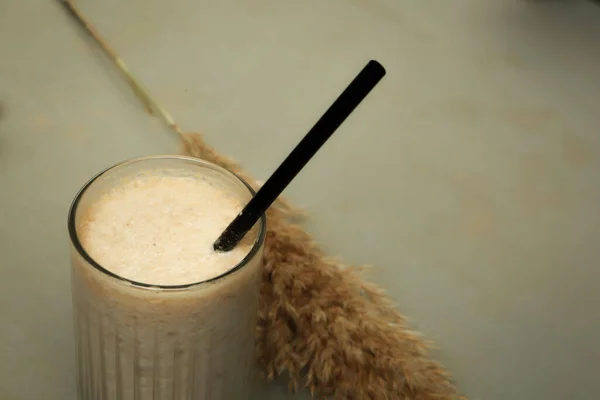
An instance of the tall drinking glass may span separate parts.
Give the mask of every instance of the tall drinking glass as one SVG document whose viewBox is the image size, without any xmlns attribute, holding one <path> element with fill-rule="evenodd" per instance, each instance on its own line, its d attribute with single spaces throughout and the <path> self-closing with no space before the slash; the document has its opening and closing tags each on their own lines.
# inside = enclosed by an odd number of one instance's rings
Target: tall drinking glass
<svg viewBox="0 0 600 400">
<path fill-rule="evenodd" d="M 231 172 L 208 162 L 182 156 L 151 156 L 126 161 L 99 173 L 82 188 L 73 201 L 68 219 L 68 226 L 71 242 L 72 285 L 78 378 L 78 395 L 80 400 L 183 400 L 216 399 L 231 400 L 248 398 L 255 382 L 255 335 L 259 286 L 266 221 L 264 215 L 248 235 L 252 244 L 246 257 L 223 274 L 204 281 L 174 286 L 163 286 L 133 281 L 114 273 L 94 260 L 82 244 L 79 231 L 82 217 L 95 201 L 123 182 L 149 175 L 188 176 L 210 179 L 244 204 L 255 194 L 250 186 Z"/>
</svg>

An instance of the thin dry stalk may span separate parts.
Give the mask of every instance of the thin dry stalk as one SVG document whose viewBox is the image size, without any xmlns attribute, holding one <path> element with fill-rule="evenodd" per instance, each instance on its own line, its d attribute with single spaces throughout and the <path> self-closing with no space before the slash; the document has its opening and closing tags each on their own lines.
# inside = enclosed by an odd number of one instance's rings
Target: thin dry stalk
<svg viewBox="0 0 600 400">
<path fill-rule="evenodd" d="M 148 113 L 153 114 L 156 110 L 167 125 L 180 136 L 183 136 L 183 133 L 170 114 L 150 97 L 148 93 L 140 83 L 136 80 L 123 61 L 112 48 L 101 36 L 95 28 L 81 13 L 71 0 L 59 0 L 66 10 L 74 19 L 96 42 L 101 48 L 111 59 L 124 77 L 134 93 L 143 104 Z"/>
</svg>

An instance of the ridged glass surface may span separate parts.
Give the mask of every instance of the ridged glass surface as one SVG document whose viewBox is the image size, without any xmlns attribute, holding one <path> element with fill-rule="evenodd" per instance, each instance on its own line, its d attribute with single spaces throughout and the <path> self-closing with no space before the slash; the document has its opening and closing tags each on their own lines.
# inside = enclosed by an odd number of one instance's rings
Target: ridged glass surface
<svg viewBox="0 0 600 400">
<path fill-rule="evenodd" d="M 218 300 L 230 303 L 227 309 L 235 314 L 234 319 L 214 312 L 190 314 L 187 320 L 168 308 L 153 318 L 143 311 L 136 315 L 111 301 L 105 302 L 86 289 L 86 285 L 75 271 L 73 278 L 74 311 L 79 385 L 78 390 L 80 400 L 155 400 L 246 399 L 254 386 L 254 339 L 256 307 L 250 302 L 241 303 L 233 297 Z M 218 318 L 211 323 L 210 316 Z"/>
</svg>

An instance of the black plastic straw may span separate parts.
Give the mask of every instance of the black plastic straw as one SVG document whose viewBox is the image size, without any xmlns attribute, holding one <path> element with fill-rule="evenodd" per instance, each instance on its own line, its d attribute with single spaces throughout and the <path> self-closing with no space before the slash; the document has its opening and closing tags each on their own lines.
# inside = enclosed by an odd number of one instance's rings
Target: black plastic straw
<svg viewBox="0 0 600 400">
<path fill-rule="evenodd" d="M 376 61 L 371 60 L 330 107 L 294 149 L 238 215 L 229 225 L 216 241 L 213 246 L 216 251 L 225 252 L 232 250 L 300 171 L 384 76 L 386 72 L 383 66 Z"/>
</svg>

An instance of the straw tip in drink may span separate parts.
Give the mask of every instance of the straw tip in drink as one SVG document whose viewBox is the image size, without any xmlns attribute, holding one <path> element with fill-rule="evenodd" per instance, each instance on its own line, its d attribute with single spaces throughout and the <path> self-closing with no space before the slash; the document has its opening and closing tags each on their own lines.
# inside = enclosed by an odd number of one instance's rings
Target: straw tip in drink
<svg viewBox="0 0 600 400">
<path fill-rule="evenodd" d="M 213 243 L 213 250 L 218 253 L 225 252 L 227 251 L 223 242 L 220 237 L 218 240 Z"/>
<path fill-rule="evenodd" d="M 232 250 L 236 245 L 238 241 L 235 237 L 231 237 L 233 232 L 229 231 L 225 231 L 213 244 L 213 248 L 215 252 L 223 253 L 224 252 L 228 252 Z"/>
</svg>

